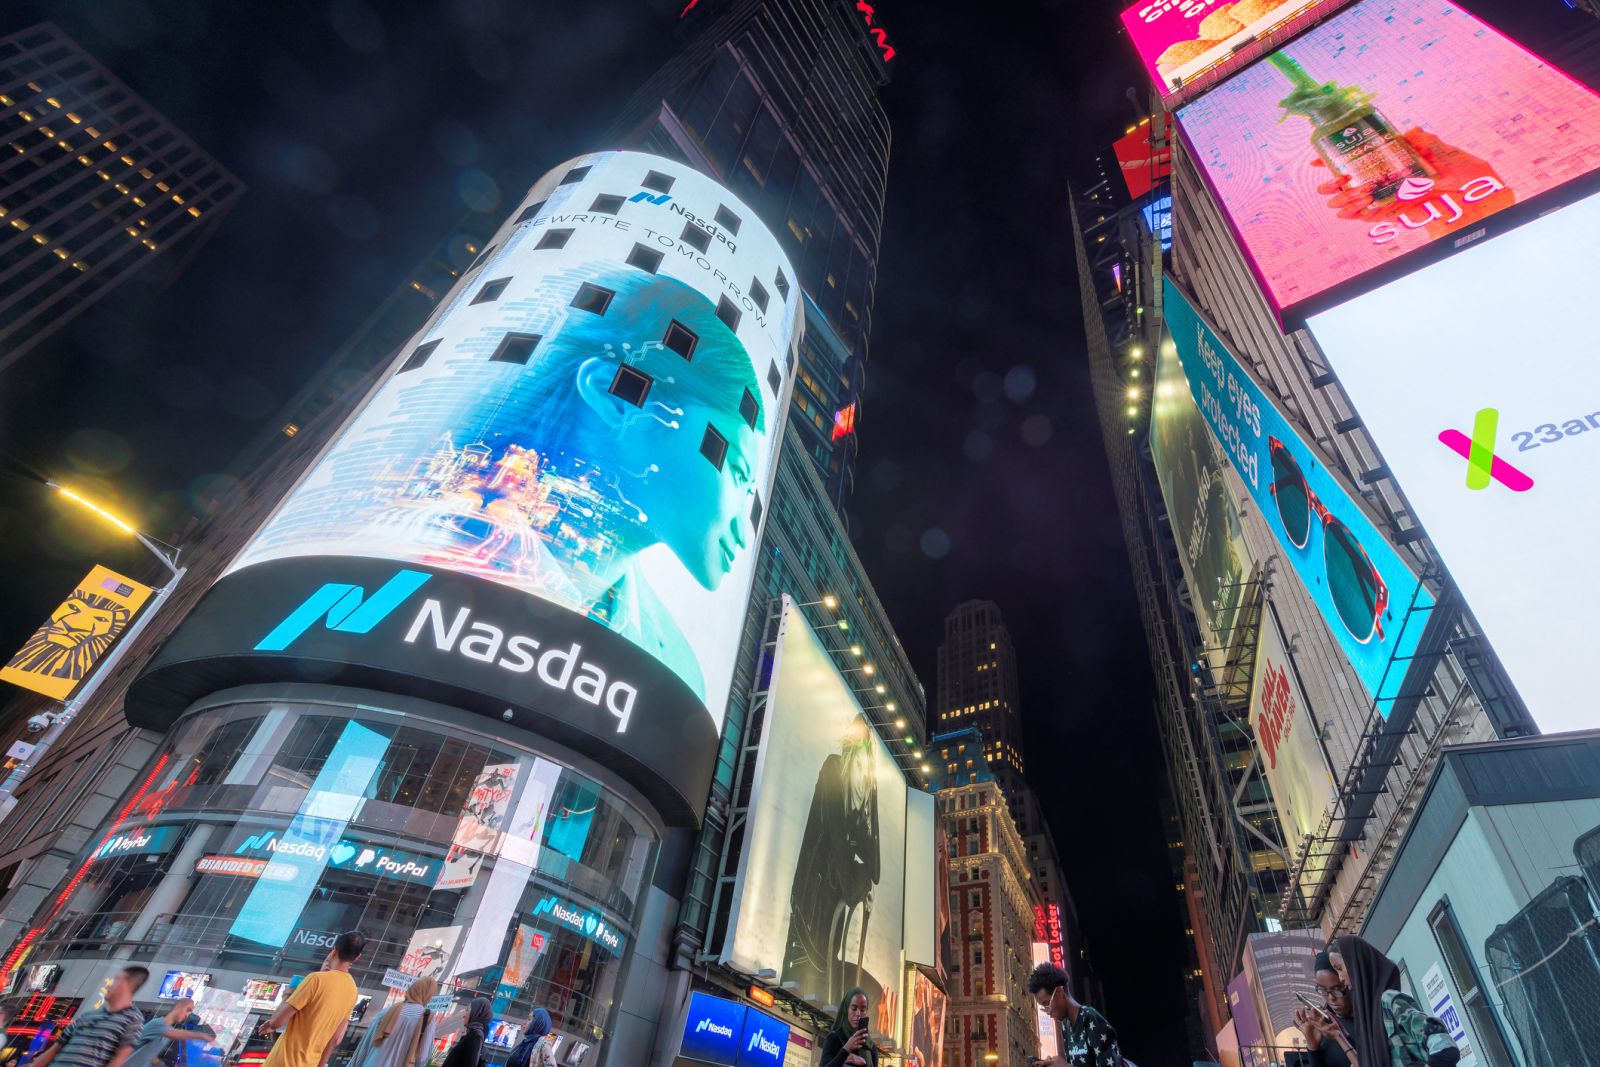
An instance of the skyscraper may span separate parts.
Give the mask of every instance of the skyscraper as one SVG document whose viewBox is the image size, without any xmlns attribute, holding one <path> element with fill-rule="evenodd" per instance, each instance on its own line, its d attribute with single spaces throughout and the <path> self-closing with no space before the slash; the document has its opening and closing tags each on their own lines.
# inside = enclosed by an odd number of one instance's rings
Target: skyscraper
<svg viewBox="0 0 1600 1067">
<path fill-rule="evenodd" d="M 851 490 L 889 158 L 890 130 L 876 91 L 888 78 L 895 51 L 875 16 L 834 0 L 702 0 L 683 9 L 686 46 L 635 94 L 611 134 L 611 141 L 678 158 L 723 180 L 777 233 L 806 293 L 806 329 L 791 419 L 821 472 L 835 506 L 840 508 Z"/>
<path fill-rule="evenodd" d="M 945 637 L 940 646 L 937 659 L 936 727 L 940 732 L 974 726 L 982 733 L 990 766 L 1008 797 L 1020 797 L 1023 787 L 1024 764 L 1019 714 L 1020 703 L 1015 650 L 997 605 L 987 601 L 969 601 L 957 606 L 945 619 Z"/>
<path fill-rule="evenodd" d="M 53 25 L 45 23 L 0 39 L 0 134 L 8 151 L 0 152 L 0 371 L 122 281 L 159 259 L 177 269 L 200 247 L 244 192 L 240 181 Z"/>
</svg>

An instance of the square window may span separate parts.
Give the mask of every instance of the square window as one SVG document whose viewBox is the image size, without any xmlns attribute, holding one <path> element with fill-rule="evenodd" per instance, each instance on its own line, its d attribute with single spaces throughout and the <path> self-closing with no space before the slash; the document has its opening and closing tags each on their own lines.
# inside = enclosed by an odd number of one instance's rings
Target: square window
<svg viewBox="0 0 1600 1067">
<path fill-rule="evenodd" d="M 651 170 L 647 174 L 641 183 L 643 187 L 658 193 L 670 193 L 675 180 L 673 177 Z"/>
<path fill-rule="evenodd" d="M 471 301 L 472 304 L 480 304 L 496 301 L 507 287 L 511 279 L 507 277 L 488 281 L 478 292 Z"/>
<path fill-rule="evenodd" d="M 588 283 L 582 283 L 571 304 L 572 307 L 599 315 L 604 315 L 615 295 L 613 291 Z"/>
<path fill-rule="evenodd" d="M 710 232 L 692 222 L 687 223 L 682 233 L 682 240 L 701 252 L 707 252 L 712 240 Z"/>
<path fill-rule="evenodd" d="M 675 320 L 670 324 L 663 342 L 664 346 L 687 360 L 692 358 L 698 339 L 694 332 L 679 322 Z"/>
<path fill-rule="evenodd" d="M 743 392 L 740 404 L 740 413 L 745 422 L 751 429 L 755 429 L 760 413 L 760 402 L 747 387 Z"/>
<path fill-rule="evenodd" d="M 541 335 L 521 333 L 507 333 L 490 359 L 494 362 L 504 362 L 522 364 L 527 364 L 535 348 L 541 339 Z"/>
<path fill-rule="evenodd" d="M 724 295 L 719 300 L 716 312 L 717 317 L 732 331 L 737 331 L 742 312 Z"/>
<path fill-rule="evenodd" d="M 700 447 L 700 452 L 719 471 L 723 469 L 728 446 L 727 440 L 712 426 L 708 423 Z"/>
<path fill-rule="evenodd" d="M 626 259 L 628 265 L 641 269 L 653 274 L 658 270 L 664 255 L 658 251 L 636 243 Z"/>
<path fill-rule="evenodd" d="M 720 205 L 714 217 L 717 224 L 733 235 L 737 235 L 741 224 L 741 219 L 724 205 Z"/>
<path fill-rule="evenodd" d="M 424 365 L 433 352 L 440 346 L 442 340 L 435 340 L 426 343 L 416 348 L 401 367 L 397 373 L 402 373 L 413 370 Z"/>
<path fill-rule="evenodd" d="M 783 272 L 780 269 L 775 276 L 775 286 L 783 299 L 787 300 L 790 289 L 790 284 Z"/>
<path fill-rule="evenodd" d="M 595 198 L 590 210 L 596 212 L 615 215 L 626 201 L 624 197 L 612 194 L 600 194 Z"/>
<path fill-rule="evenodd" d="M 525 208 L 516 218 L 515 223 L 519 224 L 533 220 L 543 208 L 547 201 L 542 200 Z"/>
<path fill-rule="evenodd" d="M 563 177 L 559 184 L 563 186 L 578 183 L 588 176 L 591 168 L 588 165 L 574 168 Z"/>
<path fill-rule="evenodd" d="M 775 362 L 769 366 L 769 371 L 767 377 L 767 384 L 775 397 L 779 394 L 782 382 L 781 374 Z"/>
<path fill-rule="evenodd" d="M 537 250 L 564 248 L 570 239 L 574 231 L 570 229 L 553 229 L 546 232 L 535 246 Z"/>
<path fill-rule="evenodd" d="M 761 521 L 763 514 L 763 506 L 759 494 L 755 494 L 753 500 L 750 516 L 750 521 L 753 531 L 759 531 Z"/>
<path fill-rule="evenodd" d="M 609 388 L 611 394 L 632 404 L 637 407 L 642 407 L 653 383 L 653 378 L 627 365 L 621 365 Z"/>
<path fill-rule="evenodd" d="M 763 313 L 768 309 L 770 297 L 765 287 L 757 280 L 753 279 L 749 290 L 751 298 Z"/>
</svg>

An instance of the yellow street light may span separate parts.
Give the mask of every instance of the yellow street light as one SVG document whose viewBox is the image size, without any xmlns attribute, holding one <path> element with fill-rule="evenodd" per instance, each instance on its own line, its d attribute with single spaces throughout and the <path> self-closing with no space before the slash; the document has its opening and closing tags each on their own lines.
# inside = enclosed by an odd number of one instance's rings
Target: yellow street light
<svg viewBox="0 0 1600 1067">
<path fill-rule="evenodd" d="M 850 645 L 850 652 L 859 658 L 862 654 L 862 647 L 857 644 Z"/>
<path fill-rule="evenodd" d="M 897 718 L 895 725 L 897 729 L 905 729 L 906 725 L 906 722 L 904 718 Z M 890 710 L 893 710 L 891 706 Z"/>
<path fill-rule="evenodd" d="M 829 593 L 822 598 L 822 605 L 833 610 L 837 605 L 837 598 Z"/>
<path fill-rule="evenodd" d="M 1140 393 L 1138 387 L 1130 387 L 1127 391 L 1127 395 L 1129 399 L 1138 400 Z"/>
<path fill-rule="evenodd" d="M 1127 409 L 1127 413 L 1129 416 L 1133 416 L 1137 415 L 1138 411 L 1137 406 L 1131 405 Z"/>
<path fill-rule="evenodd" d="M 893 712 L 897 710 L 896 702 L 891 701 L 886 703 L 885 708 L 888 712 Z M 901 724 L 903 728 L 903 720 Z"/>
<path fill-rule="evenodd" d="M 131 525 L 124 520 L 90 500 L 56 483 L 47 483 L 61 495 L 92 512 L 128 535 L 138 536 L 138 531 Z"/>
<path fill-rule="evenodd" d="M 863 664 L 862 671 L 869 676 L 875 674 L 875 668 L 872 663 Z"/>
</svg>

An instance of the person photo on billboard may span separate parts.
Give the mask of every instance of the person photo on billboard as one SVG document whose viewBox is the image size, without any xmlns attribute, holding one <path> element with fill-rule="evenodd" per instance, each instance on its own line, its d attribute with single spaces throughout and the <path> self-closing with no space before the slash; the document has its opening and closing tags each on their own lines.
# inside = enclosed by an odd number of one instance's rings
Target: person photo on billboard
<svg viewBox="0 0 1600 1067">
<path fill-rule="evenodd" d="M 834 1025 L 824 1039 L 820 1067 L 879 1067 L 878 1050 L 870 1041 L 869 1022 L 871 1008 L 867 993 L 858 987 L 847 990 L 840 1002 Z"/>
<path fill-rule="evenodd" d="M 1047 1011 L 1056 1024 L 1060 1054 L 1050 1059 L 1034 1059 L 1031 1064 L 1038 1067 L 1134 1067 L 1122 1056 L 1116 1032 L 1104 1016 L 1095 1009 L 1077 1001 L 1071 990 L 1069 979 L 1065 969 L 1049 963 L 1041 963 L 1030 973 L 1026 989 L 1040 1009 Z"/>
<path fill-rule="evenodd" d="M 878 783 L 871 728 L 858 717 L 840 741 L 839 750 L 828 755 L 818 771 L 791 889 L 791 917 L 783 980 L 798 982 L 803 990 L 817 990 L 825 1002 L 831 1002 L 849 985 L 882 985 L 881 976 L 870 976 L 863 969 L 874 888 L 881 878 Z M 860 911 L 858 945 L 846 944 L 858 907 Z"/>
</svg>

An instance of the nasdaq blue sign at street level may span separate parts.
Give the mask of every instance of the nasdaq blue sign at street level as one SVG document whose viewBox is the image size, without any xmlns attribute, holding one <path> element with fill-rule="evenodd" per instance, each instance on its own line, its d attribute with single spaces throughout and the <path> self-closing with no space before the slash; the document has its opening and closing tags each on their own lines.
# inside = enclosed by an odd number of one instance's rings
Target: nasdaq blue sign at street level
<svg viewBox="0 0 1600 1067">
<path fill-rule="evenodd" d="M 1411 567 L 1380 532 L 1337 477 L 1327 469 L 1301 435 L 1196 310 L 1183 291 L 1170 278 L 1164 279 L 1165 315 L 1169 336 L 1163 343 L 1174 345 L 1195 401 L 1281 547 L 1283 556 L 1310 594 L 1337 642 L 1386 720 L 1402 688 L 1407 665 L 1414 662 L 1434 600 Z"/>
<path fill-rule="evenodd" d="M 679 1057 L 724 1067 L 734 1067 L 739 1062 L 747 1008 L 741 1004 L 695 991 L 692 996 L 684 1028 Z"/>
<path fill-rule="evenodd" d="M 744 1029 L 734 1067 L 781 1067 L 786 1053 L 790 1029 L 788 1025 L 751 1007 L 746 1010 Z"/>
</svg>

